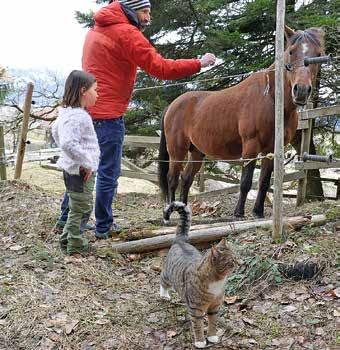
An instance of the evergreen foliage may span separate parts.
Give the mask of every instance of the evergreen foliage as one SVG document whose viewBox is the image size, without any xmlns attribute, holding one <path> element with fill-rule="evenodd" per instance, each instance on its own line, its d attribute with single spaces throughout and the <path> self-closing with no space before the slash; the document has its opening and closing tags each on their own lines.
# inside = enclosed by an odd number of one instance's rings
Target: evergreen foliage
<svg viewBox="0 0 340 350">
<path fill-rule="evenodd" d="M 275 45 L 276 2 L 271 0 L 186 0 L 151 0 L 152 8 L 152 25 L 145 31 L 146 35 L 164 57 L 171 58 L 190 58 L 199 56 L 207 52 L 213 52 L 219 59 L 219 63 L 210 69 L 182 81 L 189 81 L 193 83 L 168 87 L 164 87 L 175 82 L 164 82 L 151 77 L 143 72 L 139 72 L 131 108 L 126 114 L 126 121 L 128 133 L 154 135 L 159 126 L 159 120 L 162 110 L 178 96 L 189 89 L 218 90 L 238 83 L 246 76 L 242 74 L 259 70 L 268 66 L 274 61 Z M 286 0 L 286 24 L 295 29 L 303 29 L 314 26 L 323 26 L 326 32 L 327 53 L 335 55 L 338 51 L 339 43 L 338 18 L 339 6 L 335 0 L 315 0 L 309 4 L 304 4 L 299 8 L 295 10 L 295 0 Z M 322 100 L 322 93 L 320 103 L 325 104 L 331 104 L 335 102 L 336 81 L 336 70 L 335 62 L 328 65 L 328 69 L 323 69 L 321 79 L 321 92 L 327 86 L 327 101 Z M 79 22 L 85 26 L 89 27 L 93 25 L 92 14 L 84 14 L 77 12 L 76 16 Z M 141 88 L 157 86 L 164 84 L 163 88 L 137 91 Z M 213 79 L 206 82 L 197 82 L 197 79 Z M 97 0 L 97 3 L 106 4 L 106 0 Z"/>
</svg>

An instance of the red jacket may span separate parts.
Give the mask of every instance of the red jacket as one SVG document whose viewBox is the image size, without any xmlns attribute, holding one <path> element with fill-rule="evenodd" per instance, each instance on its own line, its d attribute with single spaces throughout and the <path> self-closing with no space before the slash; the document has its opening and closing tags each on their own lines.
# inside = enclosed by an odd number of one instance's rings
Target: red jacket
<svg viewBox="0 0 340 350">
<path fill-rule="evenodd" d="M 124 114 L 128 106 L 133 90 L 136 77 L 137 67 L 139 67 L 151 75 L 163 80 L 168 80 L 184 78 L 200 71 L 201 65 L 199 59 L 164 59 L 149 42 L 144 36 L 139 29 L 130 23 L 118 2 L 114 2 L 95 13 L 95 25 L 88 33 L 84 45 L 82 63 L 84 70 L 93 74 L 98 82 L 98 98 L 95 106 L 88 110 L 94 119 L 110 119 L 118 117 Z"/>
</svg>

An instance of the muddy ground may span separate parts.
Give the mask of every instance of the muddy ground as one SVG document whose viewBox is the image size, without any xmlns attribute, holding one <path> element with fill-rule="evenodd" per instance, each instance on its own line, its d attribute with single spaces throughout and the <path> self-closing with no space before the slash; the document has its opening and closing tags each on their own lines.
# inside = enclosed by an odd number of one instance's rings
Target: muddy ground
<svg viewBox="0 0 340 350">
<path fill-rule="evenodd" d="M 189 320 L 185 307 L 174 294 L 171 303 L 159 299 L 159 278 L 164 251 L 141 255 L 137 254 L 117 255 L 110 247 L 119 237 L 96 243 L 90 230 L 86 234 L 99 249 L 95 255 L 79 259 L 66 256 L 58 248 L 58 237 L 52 230 L 57 218 L 62 187 L 51 190 L 51 181 L 45 180 L 43 187 L 36 186 L 27 180 L 18 182 L 9 181 L 0 183 L 0 350 L 25 349 L 79 349 L 83 350 L 102 349 L 193 349 Z M 330 201 L 308 204 L 296 209 L 293 201 L 285 201 L 285 214 L 291 216 L 302 214 L 326 214 L 328 218 L 327 224 L 320 227 L 304 227 L 298 231 L 287 232 L 284 241 L 279 244 L 272 243 L 270 231 L 257 229 L 230 236 L 228 240 L 245 263 L 228 278 L 225 302 L 220 312 L 219 325 L 221 341 L 214 349 L 335 349 L 340 346 L 339 321 L 340 314 L 339 299 L 340 291 L 338 262 L 339 238 L 340 202 Z M 116 220 L 123 226 L 125 233 L 156 228 L 160 226 L 161 203 L 158 194 L 130 193 L 119 193 L 115 207 Z M 237 196 L 230 196 L 226 199 L 222 197 L 198 200 L 193 205 L 195 222 L 205 222 L 231 219 Z M 315 261 L 320 265 L 320 272 L 311 280 L 295 281 L 287 279 L 279 272 L 278 262 L 290 263 L 308 259 Z M 247 212 L 250 216 L 253 201 L 247 203 Z M 268 203 L 266 209 L 267 216 L 271 216 L 271 209 Z"/>
</svg>

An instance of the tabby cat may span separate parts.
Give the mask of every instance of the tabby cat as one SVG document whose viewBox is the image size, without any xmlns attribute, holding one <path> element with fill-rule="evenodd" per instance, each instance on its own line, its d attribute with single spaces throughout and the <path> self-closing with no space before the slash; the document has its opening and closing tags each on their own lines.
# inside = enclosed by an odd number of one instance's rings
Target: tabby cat
<svg viewBox="0 0 340 350">
<path fill-rule="evenodd" d="M 170 218 L 172 211 L 177 211 L 181 217 L 177 228 L 176 236 L 168 253 L 161 275 L 160 294 L 163 298 L 170 299 L 169 290 L 172 287 L 186 304 L 191 317 L 192 327 L 194 335 L 194 345 L 198 348 L 204 348 L 207 344 L 204 334 L 204 316 L 207 315 L 208 321 L 208 325 L 207 340 L 211 343 L 217 343 L 218 341 L 216 322 L 218 310 L 223 302 L 226 277 L 234 268 L 239 262 L 223 238 L 220 243 L 213 247 L 203 256 L 195 247 L 188 243 L 188 236 L 191 220 L 191 213 L 188 207 L 182 202 L 172 202 L 165 210 L 165 217 Z"/>
</svg>

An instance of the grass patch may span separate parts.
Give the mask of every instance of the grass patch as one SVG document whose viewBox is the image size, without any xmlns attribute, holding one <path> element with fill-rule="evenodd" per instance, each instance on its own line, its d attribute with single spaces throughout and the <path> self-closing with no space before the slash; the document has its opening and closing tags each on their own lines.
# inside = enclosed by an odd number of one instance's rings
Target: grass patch
<svg viewBox="0 0 340 350">
<path fill-rule="evenodd" d="M 33 260 L 50 264 L 53 264 L 54 260 L 54 257 L 42 241 L 34 241 L 33 245 L 29 250 Z"/>
<path fill-rule="evenodd" d="M 48 190 L 21 182 L 7 181 L 0 189 L 3 199 L 0 203 L 0 227 L 8 229 L 0 234 L 0 321 L 0 345 L 7 349 L 36 349 L 40 348 L 69 349 L 188 349 L 192 348 L 192 337 L 188 312 L 175 293 L 172 302 L 162 302 L 159 297 L 159 269 L 161 254 L 141 254 L 136 261 L 128 255 L 117 255 L 112 249 L 113 240 L 91 242 L 97 247 L 97 255 L 73 260 L 60 253 L 57 236 L 49 232 L 58 216 L 59 202 L 55 194 L 50 195 Z M 317 339 L 315 330 L 320 327 L 324 332 L 322 342 L 332 344 L 339 342 L 334 313 L 337 301 L 328 291 L 338 287 L 336 266 L 337 244 L 332 222 L 324 226 L 289 232 L 288 241 L 281 244 L 272 244 L 271 230 L 250 230 L 229 235 L 235 249 L 245 263 L 230 276 L 226 287 L 228 294 L 237 295 L 236 301 L 221 309 L 219 324 L 222 330 L 235 329 L 235 332 L 227 332 L 216 349 L 274 348 L 270 341 L 287 337 L 295 339 L 299 335 L 304 335 L 307 343 L 314 344 Z M 156 196 L 147 195 L 123 194 L 118 199 L 120 211 L 115 210 L 116 218 L 126 225 L 127 230 L 133 232 L 141 230 L 147 231 L 156 228 L 149 222 L 159 222 L 162 204 Z M 294 281 L 282 280 L 277 268 L 278 262 L 290 263 L 301 257 L 315 257 L 329 261 L 326 270 L 318 278 L 308 281 Z M 308 203 L 297 210 L 295 206 L 285 207 L 294 216 L 303 213 L 323 213 L 337 205 L 332 203 Z M 233 197 L 228 197 L 226 202 L 221 200 L 221 210 L 232 208 Z M 297 308 L 294 312 L 284 310 L 290 303 Z M 294 329 L 288 326 L 286 322 L 295 323 Z M 326 349 L 325 344 L 317 345 L 318 349 Z M 10 248 L 18 245 L 23 246 L 20 250 Z M 47 181 L 53 181 L 43 170 Z M 319 322 L 306 324 L 307 319 Z M 94 234 L 86 232 L 90 239 Z M 65 331 L 74 323 L 72 330 Z M 2 312 L 7 314 L 1 318 Z"/>
<path fill-rule="evenodd" d="M 327 219 L 330 221 L 335 221 L 340 219 L 340 205 L 336 206 L 334 206 L 334 207 L 327 210 L 325 214 Z"/>
<path fill-rule="evenodd" d="M 267 340 L 271 340 L 274 338 L 281 336 L 284 332 L 285 328 L 279 320 L 275 319 L 269 315 L 264 315 L 260 314 L 256 319 L 256 324 L 259 328 L 268 330 L 266 331 L 268 337 Z"/>
<path fill-rule="evenodd" d="M 266 280 L 267 283 L 271 285 L 274 284 L 280 284 L 282 281 L 282 277 L 278 269 L 277 263 L 273 259 L 262 256 L 256 256 L 254 257 L 250 257 L 243 259 L 244 263 L 241 267 L 228 277 L 226 287 L 226 294 L 231 295 L 237 295 L 241 293 L 244 289 L 249 290 L 249 288 L 257 283 L 261 280 Z"/>
</svg>

